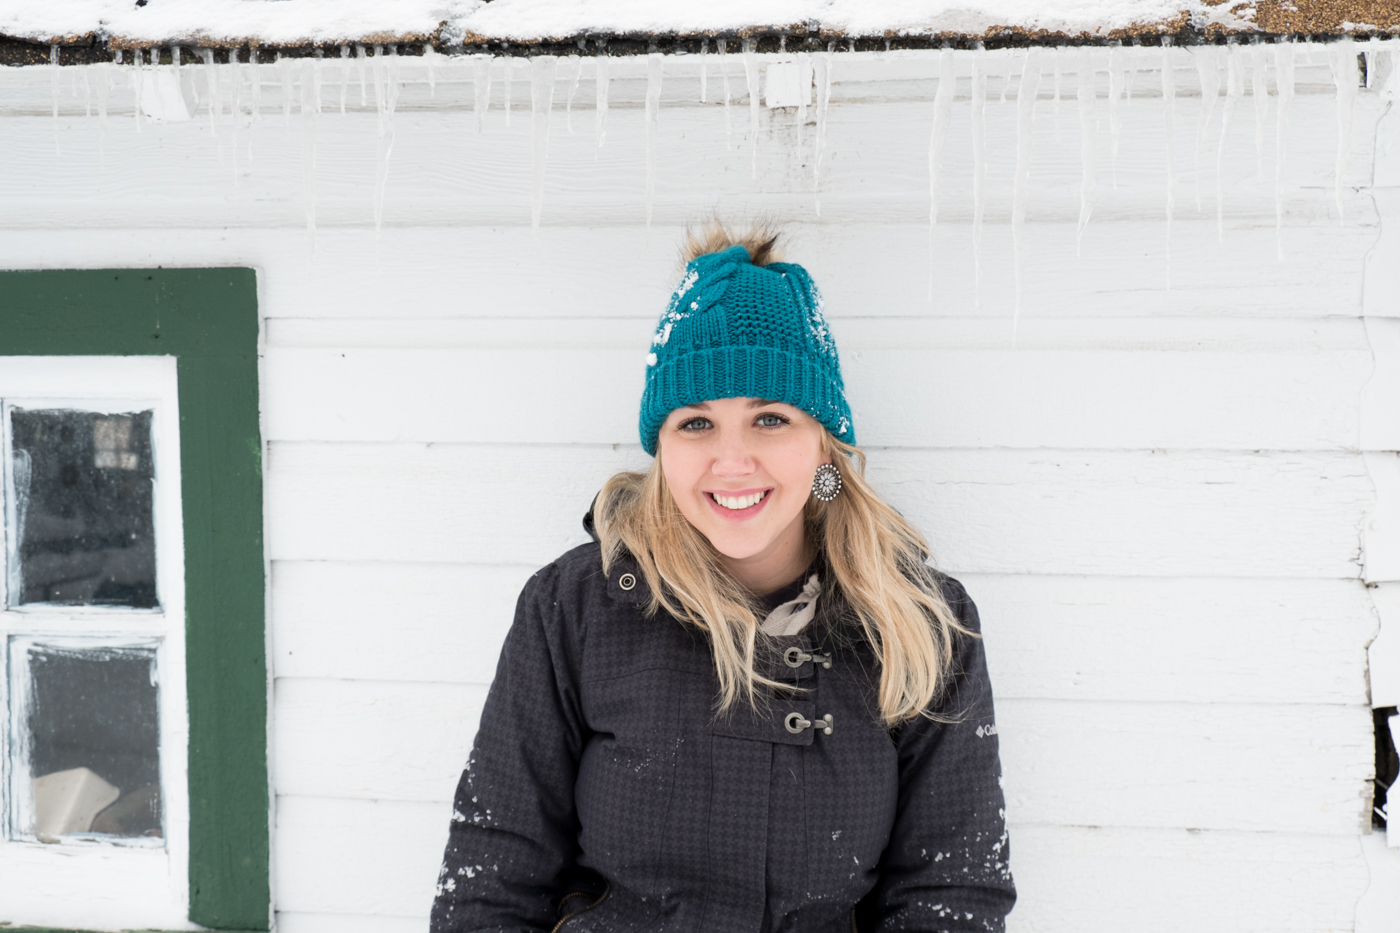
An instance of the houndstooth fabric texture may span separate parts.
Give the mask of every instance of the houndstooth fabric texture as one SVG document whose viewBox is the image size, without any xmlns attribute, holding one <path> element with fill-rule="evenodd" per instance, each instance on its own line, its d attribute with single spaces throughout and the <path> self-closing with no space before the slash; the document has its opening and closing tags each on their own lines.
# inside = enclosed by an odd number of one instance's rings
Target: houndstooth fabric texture
<svg viewBox="0 0 1400 933">
<path fill-rule="evenodd" d="M 732 397 L 757 397 L 787 403 L 808 413 L 840 440 L 855 445 L 855 431 L 845 394 L 836 345 L 825 318 L 819 291 L 802 265 L 783 263 L 753 266 L 743 245 L 692 259 L 661 318 L 647 358 L 646 383 L 640 406 L 639 431 L 643 447 L 654 456 L 659 429 L 672 410 L 699 402 Z"/>
<path fill-rule="evenodd" d="M 846 933 L 852 931 L 1001 932 L 1014 900 L 993 707 L 981 638 L 959 639 L 953 687 L 939 706 L 955 723 L 914 720 L 891 732 L 879 721 L 874 691 L 876 656 L 843 614 L 839 594 L 823 594 L 822 611 L 799 635 L 777 639 L 761 661 L 765 673 L 798 689 L 765 696 L 762 706 L 715 715 L 717 683 L 704 634 L 668 616 L 645 616 L 646 586 L 635 566 L 618 566 L 605 578 L 595 542 L 571 551 L 533 577 L 522 593 L 457 794 L 431 918 L 431 933 L 686 931 L 706 933 Z M 957 580 L 938 578 L 964 626 L 979 631 L 977 611 Z M 790 669 L 781 650 L 793 646 L 834 655 L 830 670 L 808 661 Z M 833 734 L 784 726 L 791 713 L 810 723 L 832 714 Z M 632 589 L 619 583 L 630 572 Z"/>
</svg>

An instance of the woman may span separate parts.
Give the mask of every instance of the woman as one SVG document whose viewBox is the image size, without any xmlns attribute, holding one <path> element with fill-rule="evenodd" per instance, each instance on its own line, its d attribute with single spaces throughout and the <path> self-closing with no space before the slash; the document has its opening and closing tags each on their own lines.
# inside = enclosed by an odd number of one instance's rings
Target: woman
<svg viewBox="0 0 1400 933">
<path fill-rule="evenodd" d="M 718 223 L 687 241 L 687 268 L 653 339 L 641 408 L 641 444 L 656 458 L 649 472 L 614 475 L 583 521 L 594 539 L 534 575 L 522 594 L 458 793 L 432 917 L 433 932 L 672 930 L 712 933 L 1001 930 L 1015 898 L 1009 867 L 996 733 L 976 610 L 959 583 L 926 567 L 926 543 L 865 481 L 835 349 L 815 287 L 802 267 L 775 261 L 776 236 L 763 228 L 733 240 Z"/>
</svg>

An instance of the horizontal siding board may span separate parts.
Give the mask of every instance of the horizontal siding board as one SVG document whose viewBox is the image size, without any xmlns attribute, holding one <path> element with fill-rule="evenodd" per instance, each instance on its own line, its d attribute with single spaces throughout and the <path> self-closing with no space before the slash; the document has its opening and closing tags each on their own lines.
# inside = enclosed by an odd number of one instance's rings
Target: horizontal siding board
<svg viewBox="0 0 1400 933">
<path fill-rule="evenodd" d="M 1356 901 L 1367 885 L 1367 869 L 1355 837 L 1306 835 L 1272 832 L 1249 833 L 1040 826 L 1019 826 L 1011 830 L 1011 862 L 1020 897 L 1008 924 L 1008 933 L 1177 933 L 1188 929 L 1196 933 L 1331 933 L 1351 929 Z"/>
<path fill-rule="evenodd" d="M 239 187 L 231 193 L 228 142 L 211 134 L 200 120 L 160 125 L 108 120 L 103 171 L 74 171 L 70 163 L 98 168 L 99 119 L 60 115 L 59 119 L 6 118 L 0 153 L 12 181 L 0 180 L 0 200 L 16 207 L 4 217 L 7 227 L 77 226 L 76 219 L 119 220 L 133 207 L 159 205 L 166 222 L 185 225 L 211 213 L 236 226 L 283 226 L 303 221 L 302 126 L 272 118 L 238 133 L 257 158 L 240 153 Z M 487 114 L 485 133 L 472 133 L 469 92 L 450 113 L 415 111 L 410 101 L 429 92 L 419 84 L 407 89 L 393 118 L 395 144 L 384 215 L 388 224 L 529 223 L 531 198 L 531 121 L 520 113 L 509 129 L 499 108 Z M 744 116 L 737 113 L 731 146 L 722 106 L 664 106 L 654 147 L 657 219 L 682 223 L 716 202 L 774 208 L 786 216 L 816 216 L 810 160 L 815 133 L 805 130 L 800 148 L 794 111 L 760 108 L 756 158 Z M 836 102 L 827 114 L 820 217 L 830 223 L 878 217 L 918 223 L 928 212 L 928 150 L 934 83 L 929 81 L 925 100 Z M 545 217 L 576 223 L 636 223 L 644 214 L 648 146 L 644 111 L 620 104 L 609 113 L 607 142 L 600 150 L 590 129 L 569 134 L 562 119 L 555 118 L 543 188 Z M 1162 101 L 1145 99 L 1120 109 L 1116 187 L 1107 121 L 1101 117 L 1095 219 L 1162 219 L 1168 177 Z M 320 223 L 371 225 L 380 119 L 374 112 L 324 113 L 316 123 L 316 209 Z M 1286 136 L 1285 193 L 1290 224 L 1334 221 L 1335 103 L 1331 93 L 1298 95 L 1291 106 Z M 1052 100 L 1038 101 L 1032 148 L 1034 178 L 1028 216 L 1070 227 L 1078 215 L 1081 166 L 1078 127 L 1056 134 Z M 1237 107 L 1221 170 L 1229 219 L 1271 222 L 1275 208 L 1273 177 L 1257 171 L 1251 106 Z M 1196 105 L 1182 100 L 1175 105 L 1178 215 L 1212 220 L 1217 131 L 1207 137 L 1198 179 L 1193 158 Z M 987 214 L 1002 222 L 1009 215 L 1016 153 L 1016 107 L 991 101 L 985 109 Z M 942 217 L 962 221 L 973 214 L 970 106 L 955 105 L 943 156 Z M 1378 94 L 1362 94 L 1355 109 L 1355 145 L 1346 172 L 1350 217 L 1374 220 L 1374 211 L 1350 189 L 1367 182 L 1375 121 L 1386 105 Z M 1274 120 L 1267 120 L 1265 158 L 1274 165 Z M 53 93 L 39 91 L 43 116 L 51 112 Z M 35 192 L 66 191 L 58 202 L 36 199 Z M 1192 196 L 1199 180 L 1206 199 L 1198 210 Z M 66 158 L 52 158 L 57 135 Z M 1156 241 L 1166 248 L 1165 227 Z"/>
<path fill-rule="evenodd" d="M 278 911 L 276 915 L 276 933 L 422 933 L 425 927 L 425 916 L 407 916 L 403 917 L 323 912 L 313 913 Z"/>
<path fill-rule="evenodd" d="M 1357 449 L 1358 398 L 1371 373 L 1371 353 L 1362 341 L 1347 350 L 1216 352 L 1011 349 L 1003 349 L 845 348 L 843 369 L 860 439 L 866 446 L 1237 449 Z M 274 440 L 403 441 L 530 443 L 636 443 L 636 405 L 644 382 L 646 334 L 627 349 L 498 348 L 477 350 L 269 349 L 264 367 L 268 436 Z M 541 424 L 538 414 L 556 409 L 565 398 L 570 415 Z"/>
<path fill-rule="evenodd" d="M 272 658 L 275 677 L 326 678 L 483 684 L 492 681 L 500 648 L 513 617 L 517 596 L 535 567 L 355 562 L 276 562 L 272 565 Z"/>
<path fill-rule="evenodd" d="M 1001 698 L 997 707 L 1009 815 L 1020 822 L 1286 831 L 1351 834 L 1362 826 L 1372 758 L 1371 721 L 1368 707 L 1153 703 L 1099 703 Z M 274 726 L 278 790 L 292 795 L 433 801 L 450 801 L 471 743 L 486 687 L 473 685 L 279 679 L 275 692 Z"/>
<path fill-rule="evenodd" d="M 1366 703 L 1366 646 L 1378 624 L 1360 581 L 1322 580 L 966 575 L 961 578 L 980 608 L 994 685 L 999 698 L 1194 703 L 1296 703 L 1353 705 Z M 276 677 L 489 684 L 520 591 L 532 567 L 323 561 L 277 561 L 272 568 L 273 663 Z M 1274 644 L 1276 651 L 1259 652 L 1261 644 Z"/>
<path fill-rule="evenodd" d="M 1106 701 L 1149 701 L 1194 704 L 1242 703 L 1364 705 L 1368 702 L 1365 647 L 1377 630 L 1377 620 L 1365 587 L 1359 580 L 1207 579 L 987 575 L 969 574 L 960 578 L 979 606 L 993 681 L 998 697 Z"/>
<path fill-rule="evenodd" d="M 273 868 L 278 910 L 291 912 L 427 918 L 447 837 L 451 808 L 450 804 L 395 801 L 354 800 L 280 795 L 276 803 Z"/>
<path fill-rule="evenodd" d="M 1372 503 L 1372 488 L 1358 454 L 1289 453 L 874 450 L 871 456 L 870 477 L 889 501 L 929 535 L 939 563 L 953 573 L 977 572 L 1177 576 L 1356 577 L 1359 524 Z M 650 461 L 636 447 L 283 443 L 272 443 L 266 468 L 269 555 L 275 560 L 367 560 L 542 564 L 586 539 L 578 520 L 607 476 L 620 467 L 644 468 Z"/>
<path fill-rule="evenodd" d="M 198 221 L 175 227 L 171 216 L 124 207 L 110 223 L 94 224 L 85 212 L 79 222 L 46 229 L 0 230 L 0 251 L 11 268 L 240 264 L 260 268 L 261 310 L 271 318 L 629 318 L 654 324 L 674 284 L 678 226 L 636 224 L 546 226 L 532 239 L 527 205 L 513 221 L 479 227 L 476 216 L 386 227 L 377 241 L 369 219 L 370 191 L 365 189 L 366 216 L 352 228 L 328 226 L 322 217 L 313 260 L 299 201 L 287 206 L 289 230 L 257 226 L 209 226 L 221 210 L 213 204 L 201 209 Z M 1365 255 L 1378 237 L 1373 227 L 1319 225 L 1285 229 L 1288 261 L 1280 264 L 1272 224 L 1228 225 L 1224 245 L 1216 241 L 1213 220 L 1179 217 L 1173 222 L 1172 287 L 1166 289 L 1167 259 L 1155 247 L 1165 238 L 1164 220 L 1106 221 L 1096 213 L 1084 236 L 1082 256 L 1075 256 L 1075 225 L 1026 224 L 1022 330 L 1066 318 L 1192 317 L 1208 329 L 1216 319 L 1356 317 L 1360 312 Z M 901 222 L 808 223 L 799 212 L 789 225 L 789 256 L 812 270 L 833 320 L 866 315 L 935 319 L 983 315 L 1009 344 L 1014 297 L 1009 227 L 989 221 L 985 228 L 980 306 L 974 285 L 970 225 L 939 220 L 934 301 L 928 299 L 928 224 Z M 688 218 L 725 208 L 707 201 L 688 212 Z M 147 216 L 159 227 L 139 227 Z M 47 217 L 49 206 L 31 213 Z"/>
<path fill-rule="evenodd" d="M 1012 824 L 1010 857 L 1020 894 L 1009 928 L 1016 933 L 1114 933 L 1127 929 L 1147 933 L 1178 933 L 1184 926 L 1209 933 L 1321 933 L 1349 929 L 1356 900 L 1365 888 L 1368 872 L 1355 837 L 1273 832 L 1231 832 L 1070 827 Z M 294 913 L 427 918 L 451 808 L 443 804 L 355 801 L 282 796 L 278 801 L 277 888 L 283 910 Z"/>
<path fill-rule="evenodd" d="M 309 680 L 281 678 L 275 682 L 273 720 L 276 784 L 280 794 L 431 801 L 450 801 L 471 746 L 487 691 L 486 685 L 403 683 L 380 681 Z"/>
</svg>

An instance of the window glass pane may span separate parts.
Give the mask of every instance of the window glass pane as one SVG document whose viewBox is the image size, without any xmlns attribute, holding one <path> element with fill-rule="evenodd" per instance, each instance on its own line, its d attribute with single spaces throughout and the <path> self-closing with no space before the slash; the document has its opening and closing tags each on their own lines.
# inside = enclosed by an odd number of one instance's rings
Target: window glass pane
<svg viewBox="0 0 1400 933">
<path fill-rule="evenodd" d="M 76 605 L 111 605 L 147 608 L 156 607 L 151 430 L 151 412 L 108 414 L 69 410 L 11 410 L 11 421 L 17 552 L 12 578 L 12 604 L 49 603 Z"/>
<path fill-rule="evenodd" d="M 159 735 L 155 648 L 106 648 L 77 649 L 31 644 L 26 647 L 29 688 L 27 719 L 29 769 L 32 780 L 32 822 L 22 830 L 47 842 L 63 835 L 91 832 L 125 837 L 162 836 L 159 776 Z"/>
</svg>

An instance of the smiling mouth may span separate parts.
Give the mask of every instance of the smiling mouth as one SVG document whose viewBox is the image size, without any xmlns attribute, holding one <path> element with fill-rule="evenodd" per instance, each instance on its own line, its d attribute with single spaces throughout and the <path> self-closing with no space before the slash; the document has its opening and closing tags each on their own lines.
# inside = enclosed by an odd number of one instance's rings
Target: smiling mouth
<svg viewBox="0 0 1400 933">
<path fill-rule="evenodd" d="M 727 510 L 736 511 L 752 507 L 765 499 L 772 489 L 769 489 L 742 496 L 728 496 L 712 492 L 708 494 L 716 504 Z"/>
</svg>

